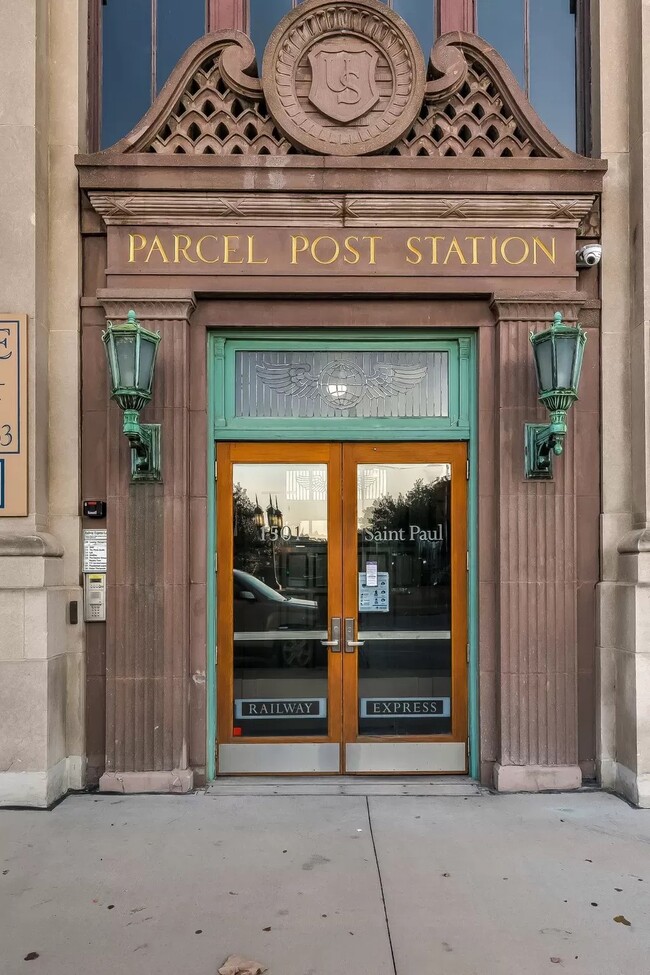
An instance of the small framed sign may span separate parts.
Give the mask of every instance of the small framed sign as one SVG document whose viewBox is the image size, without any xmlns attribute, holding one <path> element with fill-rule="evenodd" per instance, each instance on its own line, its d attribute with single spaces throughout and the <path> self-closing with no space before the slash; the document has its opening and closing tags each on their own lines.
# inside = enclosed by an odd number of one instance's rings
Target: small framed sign
<svg viewBox="0 0 650 975">
<path fill-rule="evenodd" d="M 83 573 L 107 573 L 107 529 L 84 529 L 83 534 Z"/>
<path fill-rule="evenodd" d="M 27 368 L 27 316 L 23 314 L 0 314 L 0 516 L 9 517 L 24 516 L 28 515 L 28 423 L 27 400 L 28 379 Z"/>
<path fill-rule="evenodd" d="M 360 698 L 360 718 L 428 718 L 435 717 L 446 718 L 450 717 L 450 697 L 433 698 L 421 697 L 411 697 L 395 698 L 382 697 L 378 698 Z"/>
<path fill-rule="evenodd" d="M 274 699 L 235 699 L 235 716 L 237 720 L 252 719 L 292 719 L 323 718 L 327 716 L 327 699 L 282 699 L 276 698 Z"/>
<path fill-rule="evenodd" d="M 389 613 L 389 572 L 376 572 L 376 562 L 371 577 L 373 582 L 368 582 L 367 578 L 368 572 L 359 572 L 359 612 Z"/>
</svg>

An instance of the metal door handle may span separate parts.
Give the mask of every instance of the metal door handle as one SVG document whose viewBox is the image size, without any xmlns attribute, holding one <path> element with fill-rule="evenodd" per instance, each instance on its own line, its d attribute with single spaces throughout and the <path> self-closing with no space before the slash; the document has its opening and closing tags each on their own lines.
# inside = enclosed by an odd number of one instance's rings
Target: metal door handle
<svg viewBox="0 0 650 975">
<path fill-rule="evenodd" d="M 355 619 L 350 618 L 345 620 L 345 651 L 348 653 L 353 653 L 357 647 L 362 647 L 365 643 L 365 641 L 354 640 Z"/>
<path fill-rule="evenodd" d="M 331 632 L 332 640 L 320 640 L 322 646 L 332 648 L 332 652 L 341 653 L 341 648 L 340 644 L 341 636 L 341 618 L 332 618 L 331 623 Z"/>
</svg>

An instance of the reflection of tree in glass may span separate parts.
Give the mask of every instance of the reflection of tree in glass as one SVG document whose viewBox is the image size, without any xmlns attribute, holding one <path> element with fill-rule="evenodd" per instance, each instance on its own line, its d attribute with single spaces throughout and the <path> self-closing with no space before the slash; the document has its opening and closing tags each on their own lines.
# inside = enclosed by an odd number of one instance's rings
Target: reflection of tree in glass
<svg viewBox="0 0 650 975">
<path fill-rule="evenodd" d="M 262 579 L 272 570 L 271 559 L 271 548 L 270 543 L 262 538 L 261 529 L 254 523 L 255 503 L 248 497 L 246 489 L 239 484 L 235 484 L 233 491 L 233 519 L 235 568 L 242 570 Z"/>
<path fill-rule="evenodd" d="M 425 530 L 434 528 L 439 524 L 447 523 L 450 486 L 450 476 L 444 476 L 427 485 L 420 477 L 406 494 L 400 493 L 397 497 L 387 494 L 377 500 L 367 513 L 368 527 L 376 531 L 407 529 L 414 524 Z"/>
</svg>

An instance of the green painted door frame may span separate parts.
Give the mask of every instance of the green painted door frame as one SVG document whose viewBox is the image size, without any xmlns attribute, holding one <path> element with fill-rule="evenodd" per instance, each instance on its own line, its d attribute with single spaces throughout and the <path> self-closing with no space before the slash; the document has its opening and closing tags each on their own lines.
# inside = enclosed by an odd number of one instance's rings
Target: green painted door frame
<svg viewBox="0 0 650 975">
<path fill-rule="evenodd" d="M 216 776 L 216 505 L 214 477 L 217 441 L 366 441 L 467 441 L 469 446 L 468 535 L 469 557 L 468 592 L 469 621 L 468 711 L 469 771 L 473 778 L 479 778 L 478 614 L 478 540 L 477 447 L 476 440 L 477 418 L 476 347 L 474 332 L 437 330 L 433 339 L 430 331 L 400 331 L 399 339 L 388 340 L 378 333 L 370 337 L 367 330 L 337 330 L 324 328 L 299 332 L 239 331 L 208 332 L 207 343 L 208 367 L 208 477 L 207 642 L 208 650 L 206 687 L 207 739 L 206 777 L 211 782 Z M 252 422 L 235 415 L 235 358 L 237 351 L 411 351 L 415 352 L 446 351 L 449 357 L 449 416 L 436 418 L 362 419 L 355 418 L 291 419 L 269 418 Z"/>
</svg>

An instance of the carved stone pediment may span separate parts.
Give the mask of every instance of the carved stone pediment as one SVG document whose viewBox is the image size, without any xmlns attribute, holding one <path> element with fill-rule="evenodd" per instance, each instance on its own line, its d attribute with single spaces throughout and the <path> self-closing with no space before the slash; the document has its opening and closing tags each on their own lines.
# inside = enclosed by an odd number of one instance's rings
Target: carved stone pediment
<svg viewBox="0 0 650 975">
<path fill-rule="evenodd" d="M 579 159 L 556 139 L 538 117 L 504 61 L 495 50 L 474 34 L 455 32 L 444 35 L 435 44 L 426 67 L 415 36 L 403 20 L 379 0 L 305 0 L 281 21 L 269 40 L 264 56 L 262 78 L 257 75 L 255 51 L 249 37 L 238 31 L 217 32 L 201 38 L 185 53 L 148 113 L 130 134 L 106 152 L 201 156 L 263 155 L 280 156 L 302 153 L 339 156 L 386 155 L 438 157 Z"/>
</svg>

